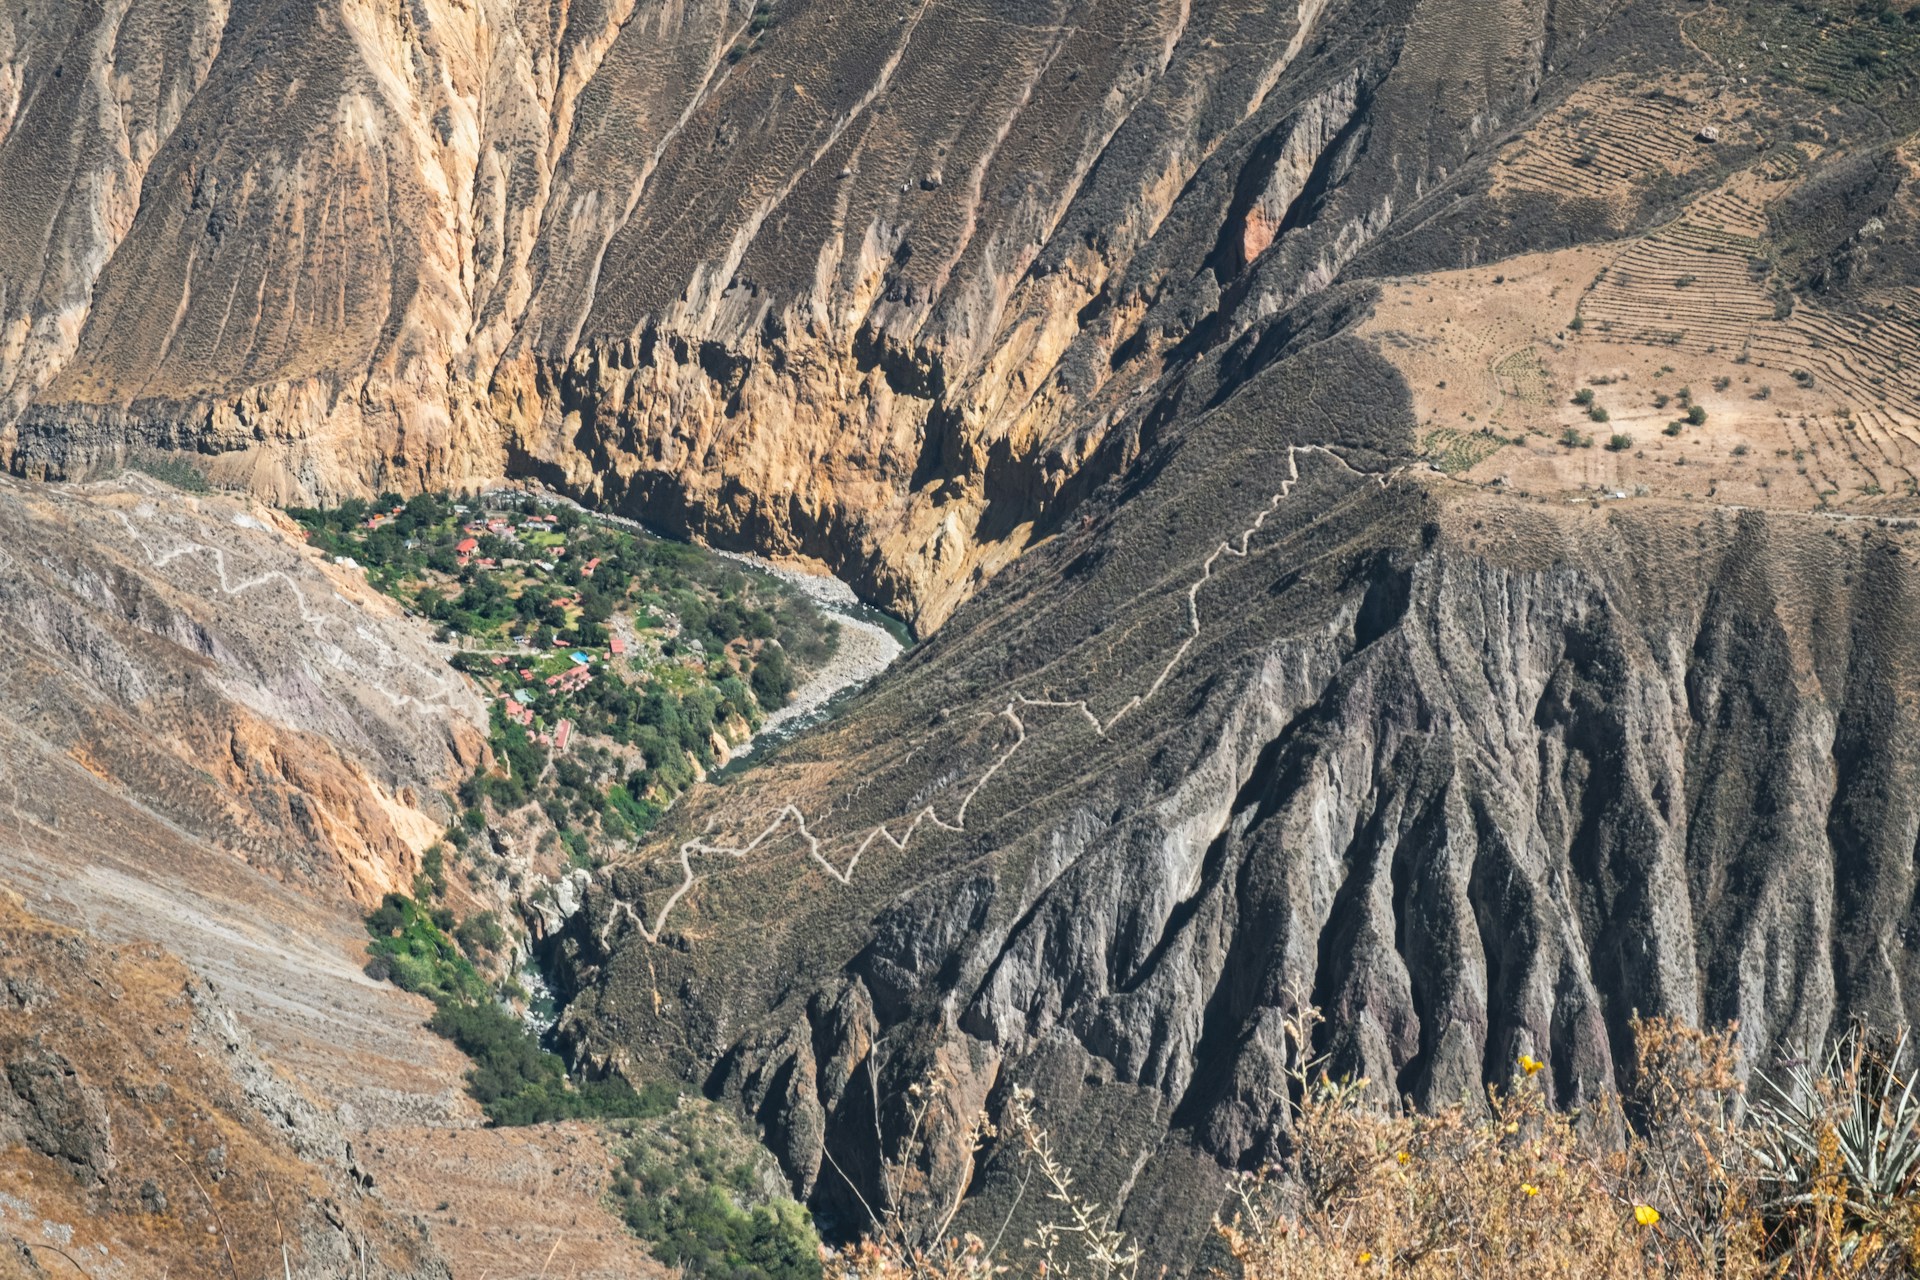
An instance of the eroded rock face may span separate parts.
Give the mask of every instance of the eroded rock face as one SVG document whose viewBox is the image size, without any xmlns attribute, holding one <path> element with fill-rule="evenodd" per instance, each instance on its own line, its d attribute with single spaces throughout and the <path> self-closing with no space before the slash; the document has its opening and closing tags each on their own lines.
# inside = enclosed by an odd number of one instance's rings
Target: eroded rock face
<svg viewBox="0 0 1920 1280">
<path fill-rule="evenodd" d="M 1138 449 L 1115 428 L 1166 365 L 1311 293 L 1529 102 L 1549 47 L 1582 41 L 1599 8 L 1267 0 L 1202 6 L 1069 0 L 1034 6 L 684 3 L 482 4 L 143 0 L 98 11 L 34 4 L 0 28 L 0 176 L 57 163 L 74 181 L 8 183 L 15 252 L 0 264 L 0 447 L 17 473 L 73 477 L 154 447 L 198 452 L 216 479 L 284 499 L 471 483 L 513 470 L 720 542 L 816 558 L 929 629 Z"/>
<path fill-rule="evenodd" d="M 483 709 L 438 651 L 354 570 L 329 564 L 285 518 L 249 500 L 218 495 L 195 500 L 143 477 L 73 489 L 0 483 L 0 615 L 13 648 L 0 685 L 9 713 L 0 731 L 0 759 L 9 764 L 11 806 L 50 832 L 83 813 L 149 838 L 157 821 L 163 845 L 204 841 L 292 885 L 369 904 L 408 886 L 447 818 L 439 793 L 479 766 L 486 754 Z M 113 794 L 115 818 L 104 819 L 96 791 Z M 118 844 L 109 830 L 95 835 L 104 850 Z"/>
<path fill-rule="evenodd" d="M 1853 1013 L 1912 1019 L 1918 705 L 1900 637 L 1920 623 L 1912 531 L 1663 504 L 1568 509 L 1462 489 L 1396 461 L 1390 374 L 1361 343 L 1337 337 L 1302 346 L 1256 375 L 1153 460 L 1139 489 L 1104 496 L 1091 526 L 1024 556 L 844 719 L 674 815 L 666 847 L 604 877 L 575 925 L 570 1033 L 590 1059 L 702 1076 L 760 1120 L 793 1179 L 827 1210 L 856 1212 L 842 1172 L 879 1196 L 875 1158 L 905 1131 L 904 1088 L 930 1075 L 967 1101 L 1028 1084 L 1089 1185 L 1126 1201 L 1126 1220 L 1163 1258 L 1192 1262 L 1227 1169 L 1274 1158 L 1285 1140 L 1282 1019 L 1308 1000 L 1326 1009 L 1334 1063 L 1429 1105 L 1475 1097 L 1524 1051 L 1547 1059 L 1553 1099 L 1575 1106 L 1626 1078 L 1632 1012 L 1739 1024 L 1748 1061 L 1822 1037 Z M 1274 436 L 1269 408 L 1281 402 L 1336 443 L 1332 451 Z M 975 1213 L 1003 1213 L 1006 1175 L 988 1174 Z M 1347 416 L 1353 387 L 1382 408 L 1370 424 Z"/>
</svg>

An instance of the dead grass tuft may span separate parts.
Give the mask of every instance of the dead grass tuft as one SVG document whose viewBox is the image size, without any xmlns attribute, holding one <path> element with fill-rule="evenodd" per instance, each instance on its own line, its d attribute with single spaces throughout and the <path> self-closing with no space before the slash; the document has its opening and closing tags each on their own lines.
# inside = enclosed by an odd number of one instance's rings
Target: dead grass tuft
<svg viewBox="0 0 1920 1280">
<path fill-rule="evenodd" d="M 1522 1054 L 1507 1085 L 1489 1087 L 1484 1098 L 1425 1113 L 1393 1106 L 1371 1080 L 1332 1079 L 1311 1049 L 1319 1015 L 1307 1009 L 1289 1020 L 1291 1140 L 1281 1161 L 1232 1181 L 1228 1213 L 1215 1224 L 1241 1280 L 1312 1280 L 1352 1274 L 1422 1280 L 1519 1277 L 1599 1280 L 1865 1280 L 1913 1274 L 1920 1249 L 1920 1106 L 1905 1037 L 1881 1045 L 1858 1031 L 1830 1049 L 1757 1076 L 1751 1099 L 1736 1070 L 1737 1027 L 1710 1034 L 1661 1019 L 1635 1020 L 1636 1066 L 1632 1088 L 1580 1111 L 1556 1111 L 1546 1101 L 1544 1062 Z M 848 1280 L 903 1274 L 919 1280 L 981 1280 L 1011 1271 L 1132 1278 L 1141 1254 L 1099 1205 L 1080 1197 L 1019 1090 L 1001 1128 L 1027 1161 L 1027 1177 L 1059 1210 L 1018 1264 L 999 1258 L 999 1243 L 967 1236 L 922 1248 L 897 1220 L 841 1259 Z"/>
</svg>

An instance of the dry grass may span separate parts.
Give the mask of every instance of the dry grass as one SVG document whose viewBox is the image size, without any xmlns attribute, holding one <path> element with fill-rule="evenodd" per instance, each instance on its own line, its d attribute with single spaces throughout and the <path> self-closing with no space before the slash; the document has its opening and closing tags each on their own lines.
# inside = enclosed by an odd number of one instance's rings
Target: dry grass
<svg viewBox="0 0 1920 1280">
<path fill-rule="evenodd" d="M 1523 1055 L 1507 1088 L 1489 1088 L 1485 1108 L 1460 1105 L 1431 1114 L 1387 1114 L 1371 1101 L 1367 1082 L 1331 1082 L 1303 1055 L 1313 1016 L 1295 1019 L 1295 1148 L 1283 1165 L 1240 1182 L 1235 1213 L 1219 1227 L 1246 1280 L 1287 1280 L 1355 1272 L 1415 1278 L 1508 1276 L 1730 1280 L 1906 1275 L 1920 1251 L 1920 1201 L 1906 1168 L 1877 1185 L 1851 1172 L 1850 1152 L 1912 1143 L 1915 1113 L 1882 1085 L 1903 1079 L 1899 1054 L 1874 1056 L 1857 1041 L 1819 1068 L 1750 1105 L 1735 1073 L 1735 1030 L 1709 1035 L 1660 1020 L 1636 1021 L 1636 1086 L 1582 1114 L 1552 1111 L 1535 1077 L 1546 1065 Z M 1784 1145 L 1772 1139 L 1782 1122 L 1794 1132 Z"/>
<path fill-rule="evenodd" d="M 1736 1028 L 1707 1034 L 1662 1020 L 1636 1020 L 1636 1082 L 1628 1092 L 1572 1114 L 1548 1107 L 1539 1077 L 1548 1065 L 1523 1054 L 1508 1085 L 1434 1113 L 1394 1110 L 1370 1080 L 1332 1080 L 1309 1050 L 1318 1016 L 1309 1010 L 1291 1019 L 1291 1146 L 1282 1161 L 1231 1183 L 1228 1213 L 1215 1223 L 1242 1280 L 1309 1280 L 1348 1275 L 1430 1280 L 1578 1277 L 1582 1280 L 1851 1280 L 1912 1275 L 1920 1253 L 1920 1112 L 1904 1039 L 1878 1051 L 1859 1033 L 1771 1078 L 1760 1075 L 1752 1099 L 1736 1074 Z M 1141 1255 L 1100 1205 L 1079 1196 L 1023 1092 L 999 1127 L 1025 1162 L 1025 1183 L 1049 1198 L 1057 1213 L 1026 1245 L 1024 1265 L 1002 1260 L 1001 1241 L 914 1230 L 896 1215 L 839 1261 L 848 1280 L 904 1275 L 920 1280 L 979 1280 L 1013 1271 L 1132 1280 Z M 975 1140 L 994 1132 L 982 1119 Z"/>
</svg>

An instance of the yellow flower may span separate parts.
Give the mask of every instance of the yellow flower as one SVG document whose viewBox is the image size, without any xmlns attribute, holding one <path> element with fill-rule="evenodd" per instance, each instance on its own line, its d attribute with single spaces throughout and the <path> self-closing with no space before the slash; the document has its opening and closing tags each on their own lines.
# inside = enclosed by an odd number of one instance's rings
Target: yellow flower
<svg viewBox="0 0 1920 1280">
<path fill-rule="evenodd" d="M 1634 1209 L 1634 1216 L 1637 1223 L 1644 1227 L 1651 1227 L 1660 1221 L 1661 1215 L 1657 1210 L 1647 1204 L 1637 1204 Z"/>
<path fill-rule="evenodd" d="M 1504 1131 L 1509 1135 L 1517 1134 L 1519 1127 L 1518 1122 L 1511 1121 L 1506 1124 Z"/>
<path fill-rule="evenodd" d="M 1357 1257 L 1357 1264 L 1364 1265 L 1370 1263 L 1373 1259 L 1373 1254 L 1369 1251 L 1361 1251 Z"/>
<path fill-rule="evenodd" d="M 1532 1076 L 1542 1069 L 1544 1062 L 1526 1054 L 1521 1054 L 1518 1062 L 1526 1076 Z"/>
<path fill-rule="evenodd" d="M 1395 1154 L 1396 1161 L 1403 1166 L 1407 1165 L 1411 1161 L 1410 1153 L 1405 1151 L 1401 1151 Z"/>
<path fill-rule="evenodd" d="M 1539 1194 L 1539 1188 L 1531 1183 L 1523 1183 L 1520 1188 L 1527 1197 L 1533 1197 Z"/>
</svg>

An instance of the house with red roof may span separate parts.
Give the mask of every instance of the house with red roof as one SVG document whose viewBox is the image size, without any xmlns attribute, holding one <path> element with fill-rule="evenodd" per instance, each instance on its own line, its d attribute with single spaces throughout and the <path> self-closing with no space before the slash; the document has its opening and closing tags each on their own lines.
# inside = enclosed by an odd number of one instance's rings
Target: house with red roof
<svg viewBox="0 0 1920 1280">
<path fill-rule="evenodd" d="M 563 752 L 567 749 L 572 727 L 570 721 L 563 718 L 557 724 L 554 734 L 554 747 L 556 751 Z"/>
<path fill-rule="evenodd" d="M 626 651 L 626 645 L 624 640 L 620 635 L 615 635 L 610 638 L 609 647 L 610 654 L 614 656 L 624 655 Z"/>
</svg>

